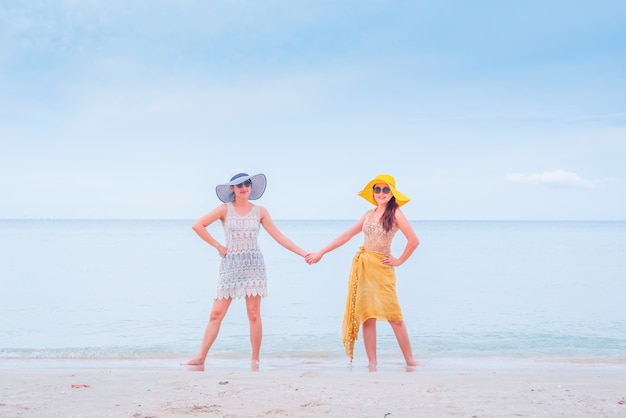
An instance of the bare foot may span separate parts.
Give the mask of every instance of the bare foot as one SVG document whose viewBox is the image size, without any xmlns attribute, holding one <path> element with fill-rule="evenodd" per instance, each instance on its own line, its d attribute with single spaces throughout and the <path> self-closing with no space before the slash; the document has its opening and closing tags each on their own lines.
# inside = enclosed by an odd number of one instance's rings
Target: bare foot
<svg viewBox="0 0 626 418">
<path fill-rule="evenodd" d="M 259 371 L 259 369 L 260 365 L 259 360 L 252 360 L 251 363 L 251 371 Z"/>
<path fill-rule="evenodd" d="M 204 365 L 204 363 L 205 359 L 198 357 L 195 358 L 190 360 L 183 364 L 188 365 L 190 365 L 195 366 Z"/>
<path fill-rule="evenodd" d="M 409 367 L 422 366 L 422 364 L 412 359 L 408 361 L 407 362 L 407 366 Z"/>
</svg>

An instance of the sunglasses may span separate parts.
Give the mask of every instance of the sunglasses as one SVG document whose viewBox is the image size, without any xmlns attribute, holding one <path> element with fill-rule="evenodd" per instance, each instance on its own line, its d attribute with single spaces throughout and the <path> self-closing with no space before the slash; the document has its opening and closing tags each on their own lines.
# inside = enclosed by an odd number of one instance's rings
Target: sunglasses
<svg viewBox="0 0 626 418">
<path fill-rule="evenodd" d="M 389 194 L 391 190 L 390 189 L 390 188 L 386 186 L 382 188 L 378 186 L 374 186 L 376 187 L 373 187 L 373 192 L 376 194 L 380 193 Z"/>
<path fill-rule="evenodd" d="M 251 180 L 247 180 L 241 183 L 236 185 L 237 188 L 241 188 L 245 186 L 246 187 L 251 187 L 252 183 L 252 181 Z"/>
</svg>

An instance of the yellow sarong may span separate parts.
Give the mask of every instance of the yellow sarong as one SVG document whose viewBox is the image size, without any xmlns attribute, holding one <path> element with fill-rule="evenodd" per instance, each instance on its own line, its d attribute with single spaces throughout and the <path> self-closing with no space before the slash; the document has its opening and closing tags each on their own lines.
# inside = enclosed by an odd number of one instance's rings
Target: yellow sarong
<svg viewBox="0 0 626 418">
<path fill-rule="evenodd" d="M 342 328 L 342 337 L 344 346 L 351 363 L 353 359 L 354 343 L 358 337 L 359 327 L 366 320 L 372 318 L 379 320 L 404 320 L 401 311 L 396 292 L 396 279 L 394 267 L 381 264 L 383 253 L 372 251 L 365 251 L 362 245 L 354 257 L 349 278 L 347 299 Z"/>
</svg>

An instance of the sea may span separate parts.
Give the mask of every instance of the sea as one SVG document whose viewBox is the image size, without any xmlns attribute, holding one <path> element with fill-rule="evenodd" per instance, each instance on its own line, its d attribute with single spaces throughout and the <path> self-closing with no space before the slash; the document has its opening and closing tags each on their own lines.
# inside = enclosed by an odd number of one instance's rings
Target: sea
<svg viewBox="0 0 626 418">
<path fill-rule="evenodd" d="M 626 365 L 626 222 L 593 221 L 453 221 L 411 220 L 421 243 L 408 261 L 396 268 L 397 289 L 415 358 L 424 365 L 442 369 L 475 365 L 520 365 L 539 368 L 553 363 Z M 184 362 L 196 355 L 213 303 L 220 259 L 215 249 L 204 242 L 191 230 L 192 220 L 0 220 L 0 369 L 76 367 L 93 368 L 107 367 L 185 369 Z M 361 369 L 367 365 L 361 337 L 356 341 L 354 362 L 348 360 L 340 337 L 351 260 L 363 240 L 360 234 L 313 265 L 280 246 L 262 228 L 259 240 L 268 270 L 269 294 L 262 302 L 263 336 L 260 365 L 267 369 L 292 368 L 306 370 Z M 244 369 L 250 367 L 249 332 L 244 300 L 233 301 L 203 369 Z M 316 251 L 349 227 L 356 220 L 274 220 L 281 232 L 307 251 Z M 386 322 L 377 323 L 377 348 L 380 369 L 403 369 L 404 362 L 393 332 Z M 399 232 L 391 250 L 398 257 L 407 242 Z M 210 232 L 223 241 L 221 225 L 210 225 Z"/>
</svg>

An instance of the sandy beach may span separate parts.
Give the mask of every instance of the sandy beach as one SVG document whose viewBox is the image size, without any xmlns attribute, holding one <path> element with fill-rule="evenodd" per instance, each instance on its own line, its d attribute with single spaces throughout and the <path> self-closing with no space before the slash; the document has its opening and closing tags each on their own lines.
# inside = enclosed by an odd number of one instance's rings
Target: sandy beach
<svg viewBox="0 0 626 418">
<path fill-rule="evenodd" d="M 622 365 L 569 364 L 506 368 L 485 367 L 472 369 L 419 367 L 413 371 L 391 370 L 372 372 L 365 370 L 209 370 L 200 371 L 185 367 L 164 370 L 136 368 L 90 368 L 18 369 L 2 370 L 0 417 L 178 417 L 191 416 L 248 417 L 373 417 L 387 418 L 418 417 L 626 417 L 626 367 Z"/>
</svg>

